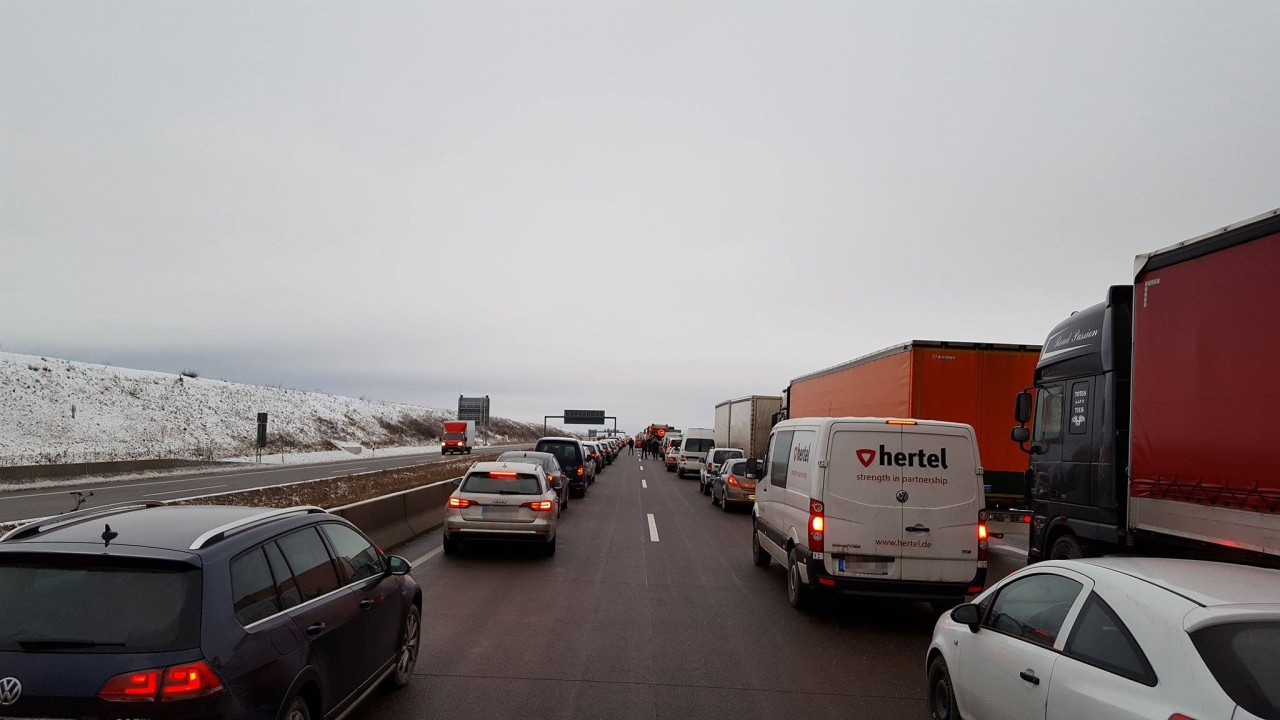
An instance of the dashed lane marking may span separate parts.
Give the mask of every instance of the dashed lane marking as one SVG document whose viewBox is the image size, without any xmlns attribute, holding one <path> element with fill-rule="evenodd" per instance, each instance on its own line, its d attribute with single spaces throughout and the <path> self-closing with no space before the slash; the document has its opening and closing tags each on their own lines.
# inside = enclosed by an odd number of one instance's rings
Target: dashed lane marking
<svg viewBox="0 0 1280 720">
<path fill-rule="evenodd" d="M 647 514 L 651 542 L 659 542 L 658 532 L 655 519 L 653 514 Z"/>
<path fill-rule="evenodd" d="M 647 481 L 644 479 L 641 480 L 642 484 L 642 488 L 648 489 L 647 488 Z"/>
</svg>

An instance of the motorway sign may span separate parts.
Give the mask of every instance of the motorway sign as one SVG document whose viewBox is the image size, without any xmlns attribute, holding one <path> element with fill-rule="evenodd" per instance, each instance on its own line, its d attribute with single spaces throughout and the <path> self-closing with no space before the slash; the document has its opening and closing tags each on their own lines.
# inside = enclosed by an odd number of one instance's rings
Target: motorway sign
<svg viewBox="0 0 1280 720">
<path fill-rule="evenodd" d="M 602 425 L 605 423 L 605 411 L 587 410 L 564 410 L 564 423 L 567 425 Z"/>
</svg>

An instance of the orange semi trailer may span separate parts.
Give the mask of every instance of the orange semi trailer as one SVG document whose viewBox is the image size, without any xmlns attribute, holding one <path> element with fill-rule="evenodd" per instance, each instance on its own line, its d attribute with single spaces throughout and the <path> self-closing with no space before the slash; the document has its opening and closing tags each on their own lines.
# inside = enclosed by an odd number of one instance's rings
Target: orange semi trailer
<svg viewBox="0 0 1280 720">
<path fill-rule="evenodd" d="M 916 340 L 793 379 L 784 396 L 784 416 L 788 418 L 850 416 L 913 418 L 967 423 L 975 429 L 983 466 L 988 507 L 999 508 L 1023 506 L 1025 494 L 1024 478 L 1029 458 L 1008 439 L 1009 398 L 1032 385 L 1041 346 L 946 342 Z"/>
</svg>

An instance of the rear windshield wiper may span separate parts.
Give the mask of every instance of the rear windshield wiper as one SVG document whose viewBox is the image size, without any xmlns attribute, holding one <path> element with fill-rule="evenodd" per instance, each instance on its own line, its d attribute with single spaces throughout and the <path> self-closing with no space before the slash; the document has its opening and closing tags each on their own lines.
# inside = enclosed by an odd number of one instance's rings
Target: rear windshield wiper
<svg viewBox="0 0 1280 720">
<path fill-rule="evenodd" d="M 99 647 L 125 647 L 125 642 L 105 641 L 98 641 L 83 639 L 17 638 L 16 643 L 26 651 L 81 649 Z"/>
<path fill-rule="evenodd" d="M 501 490 L 497 493 L 500 495 L 523 495 L 528 494 L 521 491 L 515 490 Z"/>
</svg>

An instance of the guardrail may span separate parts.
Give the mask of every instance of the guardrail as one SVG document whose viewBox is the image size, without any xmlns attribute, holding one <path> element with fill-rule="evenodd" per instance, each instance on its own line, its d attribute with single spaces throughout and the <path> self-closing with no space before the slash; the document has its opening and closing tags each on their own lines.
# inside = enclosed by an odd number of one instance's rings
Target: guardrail
<svg viewBox="0 0 1280 720">
<path fill-rule="evenodd" d="M 171 459 L 148 459 L 144 460 L 111 461 L 39 465 L 28 465 L 0 467 L 0 480 L 20 480 L 55 477 L 71 477 L 113 473 L 138 472 L 152 470 L 190 467 L 229 466 L 226 462 Z"/>
<path fill-rule="evenodd" d="M 356 526 L 383 548 L 394 547 L 443 525 L 447 499 L 454 489 L 454 478 L 331 509 L 330 512 L 346 519 Z"/>
</svg>

